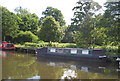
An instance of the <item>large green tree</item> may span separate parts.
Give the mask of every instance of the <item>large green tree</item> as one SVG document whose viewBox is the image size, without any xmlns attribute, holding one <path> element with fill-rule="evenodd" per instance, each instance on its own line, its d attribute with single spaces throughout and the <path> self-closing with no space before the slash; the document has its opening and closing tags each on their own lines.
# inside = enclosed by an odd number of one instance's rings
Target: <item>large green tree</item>
<svg viewBox="0 0 120 81">
<path fill-rule="evenodd" d="M 18 16 L 17 16 L 13 13 L 8 10 L 7 8 L 0 6 L 0 10 L 2 10 L 2 37 L 5 42 L 6 39 L 5 38 L 9 36 L 9 37 L 14 38 L 17 34 L 19 29 L 18 22 L 20 20 Z"/>
<path fill-rule="evenodd" d="M 63 42 L 69 43 L 67 42 L 72 43 L 74 42 L 73 34 L 73 30 L 75 30 L 71 28 L 75 28 L 71 25 L 68 25 L 68 26 L 65 31 L 65 34 L 62 41 Z"/>
<path fill-rule="evenodd" d="M 106 20 L 106 26 L 103 27 L 107 28 L 108 32 L 107 30 L 107 36 L 109 37 L 109 41 L 114 42 L 114 44 L 118 44 L 120 40 L 120 31 L 119 33 L 120 27 L 120 1 L 118 2 L 106 2 L 105 5 L 106 9 L 105 12 L 104 17 Z"/>
<path fill-rule="evenodd" d="M 28 10 L 21 7 L 18 7 L 14 10 L 17 12 L 17 16 L 21 18 L 21 20 L 18 25 L 19 25 L 20 30 L 23 31 L 30 31 L 35 34 L 36 34 L 38 29 L 39 29 L 40 25 L 39 24 L 39 17 L 34 13 L 32 14 L 28 11 L 26 11 Z"/>
<path fill-rule="evenodd" d="M 108 43 L 107 29 L 105 26 L 107 25 L 107 24 L 106 20 L 102 14 L 98 14 L 100 15 L 95 16 L 94 21 L 95 21 L 94 24 L 94 28 L 91 32 L 91 34 L 93 38 L 92 44 L 95 45 L 102 45 L 100 46 L 105 45 Z"/>
<path fill-rule="evenodd" d="M 53 16 L 55 20 L 59 22 L 60 24 L 60 26 L 64 26 L 66 23 L 64 19 L 64 17 L 61 11 L 55 8 L 49 7 L 47 7 L 45 11 L 41 12 L 43 13 L 41 14 L 45 16 L 41 18 L 43 19 L 46 18 L 48 16 Z"/>
<path fill-rule="evenodd" d="M 60 27 L 59 23 L 56 21 L 55 20 L 52 16 L 48 16 L 44 19 L 40 32 L 39 30 L 38 36 L 39 36 L 41 40 L 49 42 L 49 41 L 56 42 L 60 42 L 62 40 L 63 36 L 63 32 L 61 28 Z"/>
<path fill-rule="evenodd" d="M 81 0 L 77 2 L 77 6 L 73 8 L 74 12 L 74 17 L 72 19 L 73 23 L 72 21 L 72 25 L 73 25 L 77 28 L 74 28 L 78 31 L 74 34 L 77 34 L 75 38 L 76 43 L 82 45 L 80 44 L 85 44 L 86 49 L 87 48 L 90 46 L 92 39 L 91 32 L 94 28 L 94 20 L 93 16 L 95 15 L 95 11 L 97 11 L 102 7 L 100 5 L 92 0 L 88 1 L 84 0 Z M 81 36 L 78 36 L 79 35 Z"/>
</svg>

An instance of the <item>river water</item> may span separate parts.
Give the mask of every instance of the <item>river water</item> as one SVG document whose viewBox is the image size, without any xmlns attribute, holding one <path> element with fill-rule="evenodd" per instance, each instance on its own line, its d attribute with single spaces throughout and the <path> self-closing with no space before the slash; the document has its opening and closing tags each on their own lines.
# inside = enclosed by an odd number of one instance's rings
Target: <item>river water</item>
<svg viewBox="0 0 120 81">
<path fill-rule="evenodd" d="M 12 52 L 0 51 L 0 56 L 2 56 L 2 78 L 5 79 L 67 79 L 65 78 L 70 79 L 118 79 L 118 72 L 117 65 L 112 63 L 101 64 L 92 62 L 83 62 L 77 61 L 65 60 L 50 58 L 46 58 L 40 57 L 38 58 L 34 55 L 36 54 L 28 54 Z"/>
</svg>

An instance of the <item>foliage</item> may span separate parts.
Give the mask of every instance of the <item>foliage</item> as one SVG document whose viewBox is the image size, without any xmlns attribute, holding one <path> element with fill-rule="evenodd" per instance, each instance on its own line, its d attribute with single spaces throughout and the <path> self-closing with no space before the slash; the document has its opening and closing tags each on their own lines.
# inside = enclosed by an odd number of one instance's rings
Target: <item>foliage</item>
<svg viewBox="0 0 120 81">
<path fill-rule="evenodd" d="M 4 38 L 7 36 L 9 36 L 13 38 L 15 37 L 19 29 L 18 22 L 20 20 L 18 16 L 17 16 L 13 13 L 9 11 L 9 10 L 4 7 L 1 7 L 0 5 L 0 10 L 2 10 L 2 34 L 3 40 L 7 40 Z"/>
<path fill-rule="evenodd" d="M 17 6 L 14 10 L 16 13 L 17 11 L 17 14 L 25 15 L 30 13 L 29 12 L 27 9 L 23 8 L 20 6 L 18 8 Z"/>
<path fill-rule="evenodd" d="M 60 26 L 58 22 L 56 21 L 55 20 L 52 16 L 49 16 L 45 18 L 42 25 L 41 29 L 38 34 L 39 38 L 44 41 L 49 42 L 49 41 L 56 42 L 60 42 L 62 40 L 64 32 L 63 34 L 63 32 L 60 28 Z"/>
<path fill-rule="evenodd" d="M 115 44 L 117 41 L 117 45 L 119 43 L 120 39 L 120 31 L 119 33 L 120 27 L 120 22 L 119 24 L 120 20 L 119 16 L 120 14 L 120 10 L 119 5 L 120 7 L 120 1 L 118 2 L 106 2 L 105 5 L 106 9 L 107 8 L 105 12 L 104 17 L 107 21 L 106 22 L 108 23 L 106 27 L 108 30 L 107 34 L 109 38 L 109 41 L 113 42 L 114 40 Z"/>
<path fill-rule="evenodd" d="M 73 35 L 73 31 L 70 29 L 73 28 L 70 24 L 66 29 L 65 32 L 65 34 L 63 38 L 62 42 L 67 43 L 73 43 L 74 42 Z"/>
<path fill-rule="evenodd" d="M 37 48 L 37 47 L 41 48 L 39 47 L 45 47 L 47 45 L 44 43 L 36 43 L 26 42 L 25 45 L 25 47 Z"/>
<path fill-rule="evenodd" d="M 84 48 L 85 48 L 85 42 L 83 38 L 82 40 L 82 37 L 81 32 L 77 31 L 74 31 L 74 41 L 76 41 L 76 44 L 81 47 Z"/>
<path fill-rule="evenodd" d="M 72 25 L 75 25 L 78 29 L 75 30 L 79 31 L 75 33 L 80 35 L 82 36 L 74 35 L 76 36 L 75 38 L 77 45 L 78 43 L 81 44 L 85 44 L 86 45 L 85 49 L 86 48 L 90 47 L 91 41 L 93 40 L 91 34 L 92 29 L 93 31 L 94 25 L 94 19 L 92 18 L 95 13 L 95 11 L 99 10 L 101 7 L 99 4 L 93 1 L 92 0 L 88 2 L 89 1 L 80 0 L 82 1 L 77 2 L 78 6 L 74 7 L 73 10 L 75 10 L 74 15 L 74 19 L 73 17 L 72 22 L 73 20 Z"/>
<path fill-rule="evenodd" d="M 40 22 L 38 16 L 35 14 L 33 13 L 32 15 L 31 13 L 26 10 L 28 9 L 23 9 L 22 7 L 18 7 L 14 10 L 17 12 L 17 15 L 20 19 L 21 17 L 21 20 L 18 25 L 19 25 L 20 31 L 30 31 L 35 34 L 37 34 L 37 31 L 40 26 Z"/>
<path fill-rule="evenodd" d="M 53 16 L 55 20 L 59 22 L 60 24 L 60 26 L 64 26 L 65 25 L 65 21 L 63 15 L 60 10 L 56 9 L 57 8 L 47 7 L 45 11 L 44 11 L 41 13 L 45 16 L 41 18 L 43 19 L 46 18 L 48 16 Z"/>
<path fill-rule="evenodd" d="M 86 21 L 88 18 L 94 15 L 95 15 L 95 11 L 98 11 L 101 7 L 98 3 L 93 1 L 94 0 L 89 1 L 83 0 L 81 0 L 77 2 L 78 6 L 74 7 L 72 10 L 76 11 L 74 13 L 74 18 L 72 18 L 72 22 L 73 20 L 72 24 L 79 26 L 80 26 L 80 24 L 84 23 L 84 19 Z"/>
<path fill-rule="evenodd" d="M 18 43 L 22 43 L 22 44 L 26 42 L 36 42 L 38 39 L 38 37 L 31 32 L 29 31 L 23 32 L 22 30 L 19 34 L 18 32 L 17 38 L 16 36 L 15 41 Z"/>
<path fill-rule="evenodd" d="M 106 28 L 100 27 L 99 28 L 95 28 L 95 29 L 91 31 L 93 39 L 93 41 L 92 42 L 97 45 L 105 45 L 107 42 L 107 35 L 104 33 L 108 30 Z"/>
</svg>

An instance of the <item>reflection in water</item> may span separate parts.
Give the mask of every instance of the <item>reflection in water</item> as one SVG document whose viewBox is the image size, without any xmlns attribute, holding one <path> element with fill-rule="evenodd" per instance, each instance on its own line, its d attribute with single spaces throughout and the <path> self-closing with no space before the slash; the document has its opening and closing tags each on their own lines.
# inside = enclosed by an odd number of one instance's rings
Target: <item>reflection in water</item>
<svg viewBox="0 0 120 81">
<path fill-rule="evenodd" d="M 36 76 L 31 77 L 33 78 L 27 78 L 30 79 L 40 79 L 40 76 L 36 75 Z"/>
<path fill-rule="evenodd" d="M 12 55 L 8 52 L 6 52 L 6 57 L 2 59 L 2 75 L 3 79 L 9 79 L 7 78 L 16 79 L 23 79 L 31 77 L 37 74 L 39 72 L 34 68 L 36 67 L 35 60 L 37 60 L 33 57 L 27 55 L 19 54 Z"/>
<path fill-rule="evenodd" d="M 70 65 L 70 68 L 74 70 L 78 69 L 77 68 L 76 65 Z"/>
<path fill-rule="evenodd" d="M 116 71 L 117 67 L 115 64 L 101 64 L 97 63 L 95 64 L 86 62 L 74 61 L 54 59 L 45 58 L 41 57 L 36 59 L 36 57 L 34 55 L 30 54 L 20 54 L 16 53 L 12 54 L 9 52 L 3 52 L 6 53 L 6 56 L 2 58 L 3 68 L 2 74 L 3 79 L 71 79 L 69 78 L 76 79 L 118 79 L 118 72 Z M 1 53 L 0 55 L 2 55 Z"/>
<path fill-rule="evenodd" d="M 86 72 L 88 72 L 88 67 L 81 67 L 81 71 Z"/>
<path fill-rule="evenodd" d="M 61 76 L 62 81 L 64 79 L 73 79 L 77 77 L 77 72 L 76 74 L 74 70 L 67 69 L 69 70 L 65 70 L 62 77 Z"/>
</svg>

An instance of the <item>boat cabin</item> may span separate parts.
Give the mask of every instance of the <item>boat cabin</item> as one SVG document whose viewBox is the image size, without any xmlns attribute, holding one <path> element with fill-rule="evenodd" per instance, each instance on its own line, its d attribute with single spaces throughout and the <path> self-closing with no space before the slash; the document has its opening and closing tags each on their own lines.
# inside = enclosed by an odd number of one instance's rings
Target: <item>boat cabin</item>
<svg viewBox="0 0 120 81">
<path fill-rule="evenodd" d="M 2 41 L 4 42 L 0 43 L 0 49 L 4 50 L 5 49 L 9 49 L 7 50 L 11 49 L 9 50 L 14 49 L 15 49 L 15 48 L 14 44 L 6 42 L 7 41 Z"/>
</svg>

